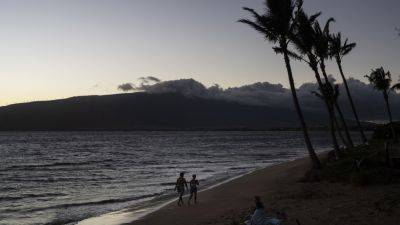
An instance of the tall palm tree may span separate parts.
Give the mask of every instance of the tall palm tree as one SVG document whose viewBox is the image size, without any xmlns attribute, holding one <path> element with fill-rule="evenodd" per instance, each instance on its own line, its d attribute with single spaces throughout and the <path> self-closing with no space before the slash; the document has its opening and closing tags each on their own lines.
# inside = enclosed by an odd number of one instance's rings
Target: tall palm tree
<svg viewBox="0 0 400 225">
<path fill-rule="evenodd" d="M 343 57 L 350 53 L 356 46 L 356 43 L 348 43 L 348 39 L 346 39 L 343 44 L 341 33 L 336 34 L 330 35 L 329 42 L 330 40 L 330 57 L 335 59 L 338 66 L 341 77 L 346 90 L 346 93 L 355 119 L 363 142 L 365 145 L 367 142 L 367 140 L 360 122 L 350 91 L 346 78 L 343 71 L 342 65 L 342 61 Z"/>
<path fill-rule="evenodd" d="M 320 90 L 324 89 L 324 83 L 323 83 L 318 69 L 319 61 L 316 52 L 315 52 L 317 40 L 316 34 L 313 26 L 320 13 L 309 16 L 305 13 L 303 9 L 299 9 L 296 14 L 296 25 L 293 33 L 290 37 L 300 55 L 307 57 L 309 59 L 300 58 L 308 64 L 314 73 Z M 328 96 L 324 96 L 323 100 L 326 106 L 328 112 L 330 124 L 330 130 L 332 138 L 333 146 L 336 153 L 340 151 L 337 140 L 335 132 L 334 119 L 335 119 L 334 112 L 333 108 L 328 100 Z M 323 91 L 320 93 L 323 95 L 327 93 Z"/>
<path fill-rule="evenodd" d="M 389 118 L 391 131 L 392 132 L 392 136 L 396 141 L 397 139 L 397 135 L 394 128 L 391 110 L 389 102 L 389 93 L 391 86 L 392 79 L 391 78 L 391 74 L 388 70 L 387 73 L 382 67 L 372 70 L 372 71 L 370 75 L 365 75 L 365 76 L 374 87 L 375 90 L 382 92 L 386 105 Z"/>
<path fill-rule="evenodd" d="M 330 111 L 333 111 L 335 95 L 336 95 L 335 90 L 330 83 L 323 83 L 319 88 L 319 92 L 315 91 L 311 92 L 315 95 L 324 101 L 328 106 Z M 339 146 L 335 136 L 335 132 L 331 132 L 332 137 L 334 146 L 334 151 L 336 158 L 338 158 L 340 153 L 339 148 Z M 336 119 L 333 117 L 330 121 L 330 127 L 335 127 L 335 123 Z"/>
<path fill-rule="evenodd" d="M 313 168 L 319 169 L 321 166 L 320 160 L 316 154 L 311 142 L 309 135 L 308 130 L 298 99 L 294 82 L 290 61 L 290 57 L 297 57 L 288 50 L 288 46 L 290 42 L 289 38 L 293 32 L 295 21 L 295 14 L 296 8 L 302 8 L 302 0 L 266 0 L 265 3 L 267 11 L 262 14 L 258 14 L 254 9 L 242 8 L 252 14 L 253 20 L 245 19 L 238 20 L 240 22 L 248 25 L 263 35 L 265 39 L 277 45 L 273 48 L 276 53 L 283 54 L 284 62 L 285 62 L 294 105 L 299 118 L 308 152 L 312 162 Z"/>
<path fill-rule="evenodd" d="M 328 85 L 331 85 L 326 71 L 325 60 L 329 59 L 330 55 L 329 41 L 330 39 L 330 33 L 329 26 L 330 28 L 330 23 L 334 22 L 334 18 L 329 18 L 325 25 L 323 29 L 317 20 L 314 24 L 314 30 L 316 38 L 315 47 L 315 52 L 318 58 L 319 58 L 319 62 L 320 68 L 325 79 L 325 83 Z M 348 142 L 348 147 L 354 147 L 348 127 L 341 110 L 336 97 L 334 105 L 339 114 L 340 121 L 343 125 L 345 133 Z"/>
</svg>

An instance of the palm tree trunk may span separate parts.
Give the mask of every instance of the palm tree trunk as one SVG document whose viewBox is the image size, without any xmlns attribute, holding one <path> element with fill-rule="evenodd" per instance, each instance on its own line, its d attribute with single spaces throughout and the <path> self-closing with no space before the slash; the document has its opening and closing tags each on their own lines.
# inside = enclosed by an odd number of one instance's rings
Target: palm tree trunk
<svg viewBox="0 0 400 225">
<path fill-rule="evenodd" d="M 311 142 L 308 132 L 308 128 L 307 128 L 301 108 L 298 100 L 295 86 L 289 57 L 286 48 L 283 47 L 285 46 L 281 46 L 284 51 L 284 58 L 287 70 L 292 96 L 294 104 L 302 129 L 306 145 L 310 158 L 311 159 L 313 168 L 318 169 L 322 168 L 321 162 L 316 154 Z"/>
<path fill-rule="evenodd" d="M 332 102 L 337 110 L 338 111 L 341 122 L 343 125 L 346 136 L 347 140 L 348 138 L 348 142 L 350 145 L 350 147 L 353 147 L 353 143 L 349 132 L 348 127 L 345 120 L 341 110 L 336 100 L 337 99 L 332 99 Z M 322 72 L 325 79 L 325 82 L 331 85 L 326 72 L 326 69 L 323 58 L 322 60 L 321 58 L 320 67 Z M 335 114 L 332 115 L 335 116 Z"/>
<path fill-rule="evenodd" d="M 329 106 L 330 109 L 327 111 L 329 111 L 330 125 L 331 134 L 332 138 L 333 144 L 335 155 L 337 159 L 339 158 L 340 148 L 338 144 L 338 143 L 335 131 L 335 125 L 334 123 L 335 117 L 333 113 L 333 107 L 331 107 Z"/>
<path fill-rule="evenodd" d="M 333 105 L 332 105 L 327 101 L 327 97 L 325 96 L 324 95 L 325 100 L 324 101 L 328 110 L 329 118 L 330 123 L 329 123 L 332 139 L 335 155 L 337 158 L 339 155 L 340 149 L 338 144 L 335 132 L 334 119 Z M 317 82 L 321 90 L 323 89 L 323 83 L 320 76 L 318 69 L 318 64 L 315 58 L 314 57 L 309 55 L 310 66 L 313 71 L 314 71 Z"/>
<path fill-rule="evenodd" d="M 349 146 L 349 145 L 343 135 L 341 131 L 341 129 L 338 122 L 336 118 L 335 117 L 335 121 L 334 121 L 336 128 L 337 133 L 340 139 L 345 146 Z"/>
<path fill-rule="evenodd" d="M 383 93 L 387 109 L 390 123 L 390 126 L 392 134 L 394 140 L 396 141 L 398 140 L 397 135 L 395 131 L 393 122 L 391 110 L 389 102 L 388 96 L 389 95 L 385 92 Z"/>
<path fill-rule="evenodd" d="M 367 144 L 367 140 L 362 127 L 356 110 L 355 107 L 347 82 L 347 81 L 344 75 L 340 59 L 336 59 L 337 64 L 339 68 L 340 73 L 346 90 L 347 96 L 351 106 L 352 111 L 354 115 L 358 128 L 360 132 L 363 144 Z"/>
<path fill-rule="evenodd" d="M 333 107 L 329 106 L 328 105 L 329 109 L 328 111 L 329 115 L 330 125 L 330 130 L 333 144 L 335 156 L 337 160 L 339 158 L 340 150 L 335 132 L 335 117 L 333 113 Z"/>
<path fill-rule="evenodd" d="M 326 73 L 325 64 L 323 59 L 321 59 L 320 66 L 322 73 L 324 77 L 326 83 L 330 83 L 329 79 Z"/>
<path fill-rule="evenodd" d="M 338 113 L 343 126 L 348 143 L 348 146 L 346 147 L 354 147 L 354 145 L 348 128 L 347 124 L 345 120 L 342 112 L 340 108 L 338 103 L 336 101 L 335 103 L 335 107 Z"/>
</svg>

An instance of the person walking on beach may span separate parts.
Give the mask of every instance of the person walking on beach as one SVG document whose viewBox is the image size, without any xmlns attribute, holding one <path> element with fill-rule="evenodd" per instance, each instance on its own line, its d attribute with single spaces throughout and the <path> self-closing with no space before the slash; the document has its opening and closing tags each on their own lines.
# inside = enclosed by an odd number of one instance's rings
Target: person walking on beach
<svg viewBox="0 0 400 225">
<path fill-rule="evenodd" d="M 181 172 L 179 177 L 176 182 L 174 191 L 178 191 L 177 192 L 179 196 L 178 205 L 179 206 L 183 205 L 183 197 L 185 190 L 185 186 L 187 190 L 188 188 L 188 187 L 186 179 L 184 178 L 184 174 L 185 173 Z"/>
<path fill-rule="evenodd" d="M 196 175 L 195 174 L 192 176 L 192 180 L 189 182 L 190 190 L 190 196 L 188 201 L 188 205 L 190 205 L 192 199 L 194 196 L 194 203 L 197 204 L 197 186 L 199 185 L 199 181 L 196 179 Z"/>
</svg>

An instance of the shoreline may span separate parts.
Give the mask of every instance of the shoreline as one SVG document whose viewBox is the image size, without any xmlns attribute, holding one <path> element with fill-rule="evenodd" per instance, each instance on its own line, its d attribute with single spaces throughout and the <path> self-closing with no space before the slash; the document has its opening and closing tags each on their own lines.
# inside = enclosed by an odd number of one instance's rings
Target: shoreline
<svg viewBox="0 0 400 225">
<path fill-rule="evenodd" d="M 390 225 L 400 225 L 400 204 L 393 205 L 393 199 L 397 199 L 400 184 L 361 186 L 343 183 L 321 182 L 300 182 L 311 165 L 308 156 L 291 161 L 285 162 L 259 169 L 238 178 L 199 193 L 199 204 L 190 206 L 178 207 L 175 200 L 161 208 L 144 216 L 138 220 L 122 224 L 126 225 L 223 225 L 242 225 L 246 217 L 252 214 L 254 195 L 260 196 L 263 202 L 268 215 L 275 218 L 278 213 L 283 213 L 288 216 L 282 225 L 294 225 L 298 219 L 302 225 L 336 225 L 340 224 L 349 225 L 379 225 L 383 224 Z M 323 152 L 319 157 L 324 158 Z M 184 198 L 185 204 L 188 198 Z"/>
<path fill-rule="evenodd" d="M 176 203 L 176 197 L 156 206 L 142 210 L 128 208 L 120 212 L 108 214 L 108 218 L 114 218 L 116 223 L 110 223 L 107 217 L 99 217 L 91 223 L 79 223 L 79 225 L 174 225 L 242 225 L 245 220 L 252 212 L 254 195 L 260 196 L 265 206 L 266 211 L 269 216 L 274 217 L 279 213 L 283 213 L 288 216 L 282 225 L 295 225 L 299 219 L 301 225 L 336 225 L 340 224 L 349 225 L 379 225 L 383 224 L 390 225 L 400 225 L 400 205 L 392 207 L 392 199 L 396 199 L 400 184 L 361 186 L 343 183 L 321 182 L 300 182 L 311 165 L 308 156 L 296 159 L 271 165 L 242 174 L 206 188 L 199 193 L 198 198 L 199 204 L 187 206 L 187 195 L 184 199 L 185 206 L 179 208 Z M 321 158 L 325 157 L 326 153 L 319 153 Z"/>
<path fill-rule="evenodd" d="M 80 225 L 123 225 L 136 222 L 159 210 L 161 210 L 165 207 L 176 202 L 177 198 L 175 194 L 167 197 L 164 201 L 155 202 L 151 202 L 147 205 L 142 207 L 138 206 L 132 206 L 116 211 L 85 219 L 73 224 Z M 285 162 L 282 162 L 265 166 L 242 174 L 237 175 L 208 186 L 198 192 L 200 196 L 200 194 L 207 191 L 212 191 L 212 189 L 248 175 L 253 173 L 257 171 L 266 169 L 266 168 L 293 161 L 298 159 L 296 159 Z M 184 199 L 188 198 L 189 194 L 185 194 Z"/>
<path fill-rule="evenodd" d="M 130 224 L 134 225 L 151 224 L 154 222 L 148 223 L 147 220 L 153 221 L 153 218 L 159 218 L 158 214 L 166 211 L 170 211 L 172 207 L 176 212 L 186 208 L 189 209 L 195 209 L 206 204 L 214 203 L 207 198 L 204 198 L 204 195 L 213 195 L 214 192 L 218 193 L 226 188 L 225 186 L 231 186 L 235 187 L 234 183 L 238 181 L 247 180 L 249 176 L 255 176 L 253 175 L 263 174 L 267 171 L 277 168 L 291 166 L 292 164 L 297 165 L 299 162 L 308 164 L 308 157 L 304 157 L 302 158 L 294 159 L 284 162 L 273 164 L 257 169 L 248 172 L 211 185 L 200 191 L 198 196 L 199 204 L 188 207 L 186 204 L 188 195 L 184 196 L 185 205 L 179 209 L 176 205 L 176 196 L 172 197 L 161 204 L 153 205 L 137 209 L 132 209 L 132 207 L 94 217 L 86 219 L 77 223 L 77 225 L 125 225 Z M 252 203 L 252 199 L 254 195 L 249 194 L 248 202 Z M 171 224 L 169 223 L 164 223 L 164 219 L 160 218 L 160 224 Z M 171 219 L 175 220 L 173 215 Z M 247 206 L 251 208 L 251 205 Z"/>
<path fill-rule="evenodd" d="M 258 180 L 266 175 L 270 177 L 271 186 L 279 185 L 283 180 L 287 180 L 287 173 L 286 169 L 290 168 L 291 171 L 297 171 L 297 174 L 290 174 L 290 182 L 295 182 L 301 178 L 310 163 L 307 156 L 285 162 L 279 163 L 255 170 L 227 180 L 218 184 L 209 187 L 199 192 L 198 198 L 199 204 L 195 205 L 187 206 L 187 196 L 184 197 L 184 206 L 179 208 L 176 204 L 176 197 L 164 204 L 160 207 L 128 223 L 122 223 L 125 225 L 154 225 L 163 224 L 174 225 L 197 224 L 220 224 L 213 221 L 217 218 L 227 215 L 228 217 L 231 212 L 237 212 L 233 214 L 239 214 L 239 211 L 245 211 L 252 207 L 253 198 L 256 194 L 262 196 L 265 191 L 262 185 L 257 186 Z"/>
</svg>

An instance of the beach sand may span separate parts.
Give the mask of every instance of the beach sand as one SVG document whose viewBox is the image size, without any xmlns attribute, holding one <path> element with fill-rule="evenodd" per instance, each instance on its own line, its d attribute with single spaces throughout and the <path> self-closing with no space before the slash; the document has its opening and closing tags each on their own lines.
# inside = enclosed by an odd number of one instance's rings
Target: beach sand
<svg viewBox="0 0 400 225">
<path fill-rule="evenodd" d="M 400 185 L 393 185 L 362 187 L 346 184 L 321 182 L 313 183 L 303 183 L 299 181 L 310 166 L 310 161 L 306 158 L 269 167 L 254 172 L 206 191 L 199 193 L 199 204 L 190 206 L 178 207 L 174 202 L 136 221 L 129 224 L 134 225 L 230 225 L 243 224 L 244 218 L 249 215 L 253 206 L 253 197 L 257 195 L 261 196 L 268 214 L 275 216 L 277 212 L 286 212 L 287 218 L 284 224 L 296 225 L 296 219 L 300 221 L 301 225 L 385 225 L 400 225 Z"/>
</svg>

